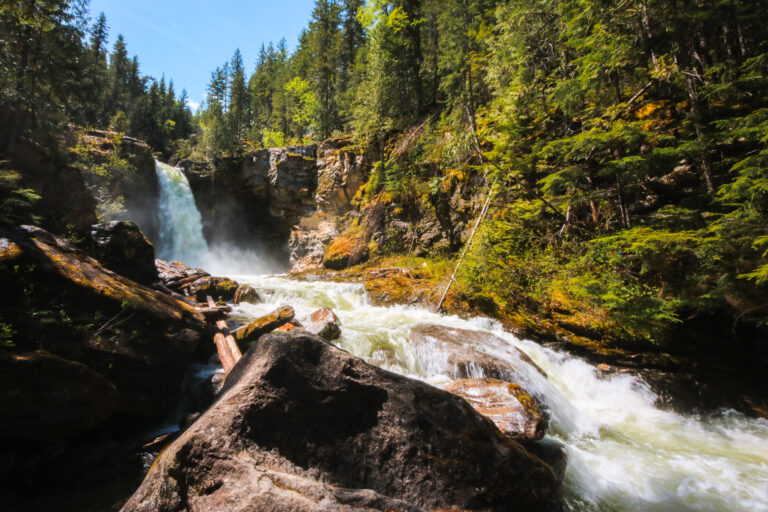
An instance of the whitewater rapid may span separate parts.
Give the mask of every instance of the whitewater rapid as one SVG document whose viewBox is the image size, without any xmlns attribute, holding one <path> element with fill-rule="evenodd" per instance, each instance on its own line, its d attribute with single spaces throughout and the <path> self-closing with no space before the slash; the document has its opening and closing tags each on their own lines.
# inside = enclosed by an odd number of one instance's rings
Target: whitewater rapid
<svg viewBox="0 0 768 512">
<path fill-rule="evenodd" d="M 504 344 L 473 347 L 501 359 L 517 359 L 515 347 L 527 353 L 548 375 L 548 379 L 535 371 L 518 372 L 519 383 L 548 406 L 551 416 L 549 436 L 567 445 L 569 457 L 565 486 L 566 508 L 574 512 L 672 511 L 768 512 L 768 420 L 751 419 L 730 410 L 713 417 L 684 416 L 655 407 L 656 396 L 640 379 L 626 374 L 600 379 L 595 366 L 574 356 L 549 349 L 506 333 L 497 322 L 483 318 L 465 320 L 452 316 L 441 316 L 421 308 L 400 306 L 379 307 L 369 304 L 362 285 L 324 282 L 303 282 L 272 276 L 232 275 L 242 269 L 266 269 L 265 260 L 256 254 L 220 247 L 210 249 L 203 235 L 202 224 L 189 184 L 181 170 L 156 162 L 159 185 L 160 242 L 155 245 L 160 258 L 178 260 L 254 286 L 264 300 L 258 305 L 242 304 L 234 307 L 233 315 L 244 321 L 267 313 L 282 305 L 293 305 L 300 321 L 319 308 L 331 308 L 342 321 L 342 336 L 336 343 L 342 348 L 378 366 L 437 385 L 446 384 L 452 379 L 441 373 L 443 353 L 414 349 L 407 336 L 412 325 L 425 322 L 491 332 L 504 339 Z"/>
<path fill-rule="evenodd" d="M 244 320 L 267 313 L 284 304 L 293 305 L 300 321 L 319 308 L 326 307 L 334 310 L 342 321 L 342 337 L 335 344 L 373 364 L 438 385 L 450 382 L 450 378 L 434 370 L 444 366 L 429 360 L 442 355 L 419 352 L 408 341 L 409 328 L 417 323 L 429 322 L 455 327 L 489 331 L 506 340 L 507 345 L 474 347 L 502 359 L 515 358 L 514 346 L 524 351 L 549 375 L 546 379 L 534 371 L 525 375 L 521 384 L 547 404 L 553 415 L 548 436 L 566 444 L 569 456 L 565 487 L 566 507 L 572 511 L 768 511 L 768 420 L 747 418 L 733 411 L 706 418 L 682 415 L 656 408 L 654 393 L 637 377 L 622 375 L 601 379 L 594 365 L 568 354 L 551 350 L 531 341 L 519 339 L 502 329 L 497 322 L 483 318 L 464 320 L 454 316 L 442 316 L 421 308 L 400 306 L 380 307 L 369 304 L 362 285 L 324 282 L 301 282 L 278 277 L 240 275 L 232 277 L 257 289 L 264 302 L 257 305 L 243 304 L 234 307 L 233 315 Z"/>
</svg>

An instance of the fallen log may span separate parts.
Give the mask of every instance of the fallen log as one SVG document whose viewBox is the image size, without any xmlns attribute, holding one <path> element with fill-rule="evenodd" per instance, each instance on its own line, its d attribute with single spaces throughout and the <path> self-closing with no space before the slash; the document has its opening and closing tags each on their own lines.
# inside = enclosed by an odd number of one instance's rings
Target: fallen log
<svg viewBox="0 0 768 512">
<path fill-rule="evenodd" d="M 261 335 L 269 333 L 285 324 L 293 321 L 295 314 L 294 309 L 290 306 L 283 306 L 268 314 L 256 319 L 235 331 L 234 335 L 237 340 L 242 343 L 250 343 L 256 341 Z"/>
<path fill-rule="evenodd" d="M 231 335 L 225 320 L 221 319 L 216 321 L 216 325 L 219 330 L 214 336 L 214 342 L 217 348 L 219 358 L 225 373 L 229 373 L 242 356 L 242 354 L 233 336 Z M 211 296 L 207 296 L 207 301 L 210 308 L 216 308 L 216 305 Z"/>
</svg>

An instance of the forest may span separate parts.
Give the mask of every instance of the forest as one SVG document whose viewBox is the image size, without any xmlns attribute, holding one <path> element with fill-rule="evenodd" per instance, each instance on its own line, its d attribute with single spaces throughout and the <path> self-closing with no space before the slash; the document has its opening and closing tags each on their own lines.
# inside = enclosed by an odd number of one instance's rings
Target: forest
<svg viewBox="0 0 768 512">
<path fill-rule="evenodd" d="M 543 0 L 486 0 L 318 1 L 293 53 L 284 41 L 263 45 L 252 73 L 239 51 L 211 73 L 207 99 L 194 116 L 169 80 L 142 76 L 137 58 L 129 59 L 122 35 L 107 49 L 107 19 L 102 15 L 90 23 L 84 1 L 4 2 L 0 15 L 2 39 L 0 96 L 3 144 L 7 152 L 21 136 L 54 146 L 63 124 L 110 129 L 146 140 L 158 153 L 213 162 L 257 148 L 313 143 L 345 134 L 382 155 L 357 200 L 361 211 L 374 200 L 438 211 L 455 189 L 471 185 L 483 208 L 473 207 L 482 222 L 458 275 L 458 287 L 471 303 L 493 314 L 530 319 L 544 312 L 574 310 L 586 325 L 597 325 L 615 339 L 655 340 L 684 319 L 704 314 L 760 326 L 765 323 L 767 271 L 768 52 L 763 1 Z M 36 193 L 26 188 L 18 172 L 3 170 L 2 219 L 18 221 L 29 212 Z M 468 234 L 452 233 L 434 258 L 456 258 Z M 407 246 L 380 249 L 405 254 Z"/>
<path fill-rule="evenodd" d="M 768 509 L 768 126 L 768 0 L 305 0 L 307 19 L 296 41 L 263 41 L 255 27 L 273 26 L 288 34 L 296 13 L 286 4 L 236 2 L 132 2 L 124 35 L 110 29 L 110 13 L 92 12 L 88 0 L 1 0 L 0 16 L 0 510 L 84 512 L 455 510 L 577 512 L 691 511 L 746 512 Z M 152 29 L 180 45 L 133 57 L 130 46 L 159 7 L 184 10 L 227 53 L 199 67 L 206 39 L 198 28 L 160 18 Z M 170 74 L 147 74 L 153 56 L 166 62 L 183 49 L 208 78 L 204 98 Z M 223 16 L 238 21 L 225 31 Z"/>
</svg>

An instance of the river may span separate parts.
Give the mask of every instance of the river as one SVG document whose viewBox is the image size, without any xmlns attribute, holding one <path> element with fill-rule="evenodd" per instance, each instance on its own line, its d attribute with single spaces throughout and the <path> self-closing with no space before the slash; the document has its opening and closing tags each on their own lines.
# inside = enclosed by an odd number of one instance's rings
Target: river
<svg viewBox="0 0 768 512">
<path fill-rule="evenodd" d="M 529 340 L 522 340 L 504 331 L 497 322 L 484 318 L 464 320 L 454 316 L 442 316 L 421 308 L 400 306 L 381 307 L 370 304 L 361 285 L 325 282 L 303 282 L 278 276 L 232 275 L 243 269 L 265 269 L 265 263 L 258 255 L 210 249 L 203 236 L 201 218 L 188 183 L 182 171 L 157 162 L 157 170 L 162 190 L 159 207 L 165 228 L 156 246 L 160 255 L 203 266 L 215 275 L 224 275 L 255 287 L 264 300 L 259 305 L 241 304 L 232 313 L 244 321 L 267 313 L 282 305 L 293 305 L 300 321 L 319 308 L 331 308 L 342 321 L 342 335 L 337 345 L 375 365 L 440 386 L 451 381 L 439 363 L 445 354 L 415 349 L 409 342 L 408 332 L 413 325 L 425 322 L 492 332 L 505 340 L 503 344 L 474 347 L 500 359 L 518 358 L 515 347 L 527 353 L 548 374 L 548 379 L 533 371 L 520 375 L 522 385 L 550 409 L 551 421 L 548 436 L 566 444 L 569 456 L 565 485 L 566 507 L 572 511 L 624 512 L 689 511 L 768 512 L 768 420 L 748 418 L 732 410 L 705 417 L 683 415 L 656 407 L 656 396 L 641 379 L 628 375 L 599 378 L 596 366 L 567 353 L 554 351 Z"/>
<path fill-rule="evenodd" d="M 731 410 L 709 417 L 687 416 L 660 409 L 654 405 L 656 396 L 640 379 L 627 374 L 601 379 L 595 366 L 577 357 L 548 349 L 532 341 L 519 339 L 502 329 L 498 322 L 485 318 L 461 319 L 454 316 L 442 316 L 421 308 L 400 306 L 381 307 L 369 304 L 362 285 L 325 282 L 304 282 L 277 276 L 237 275 L 232 277 L 257 289 L 264 302 L 257 305 L 243 304 L 234 307 L 233 315 L 244 320 L 265 314 L 284 304 L 293 305 L 300 321 L 319 308 L 326 307 L 335 311 L 342 322 L 342 335 L 336 345 L 372 363 L 402 374 L 438 385 L 450 382 L 449 377 L 434 370 L 443 366 L 431 362 L 442 355 L 421 353 L 409 343 L 408 332 L 412 325 L 427 322 L 462 328 L 488 331 L 503 338 L 509 345 L 475 348 L 503 359 L 516 358 L 514 346 L 527 353 L 548 374 L 547 379 L 534 372 L 525 375 L 522 384 L 549 406 L 552 418 L 548 435 L 568 446 L 569 459 L 565 487 L 567 509 L 574 511 L 768 511 L 768 420 L 748 418 Z"/>
</svg>

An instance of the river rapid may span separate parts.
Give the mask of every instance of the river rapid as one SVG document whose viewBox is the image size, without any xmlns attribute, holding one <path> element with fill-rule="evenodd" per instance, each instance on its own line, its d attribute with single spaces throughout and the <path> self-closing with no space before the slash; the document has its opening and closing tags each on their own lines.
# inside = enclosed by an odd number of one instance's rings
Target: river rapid
<svg viewBox="0 0 768 512">
<path fill-rule="evenodd" d="M 548 436 L 566 444 L 569 456 L 565 486 L 566 508 L 571 511 L 621 512 L 688 511 L 768 512 L 768 420 L 748 418 L 732 410 L 705 417 L 678 414 L 655 407 L 656 396 L 643 381 L 628 374 L 599 379 L 596 366 L 567 353 L 554 351 L 529 340 L 522 340 L 504 331 L 498 323 L 483 317 L 466 320 L 453 316 L 442 316 L 421 308 L 400 306 L 381 307 L 369 304 L 362 285 L 325 282 L 303 282 L 278 276 L 234 275 L 243 272 L 270 272 L 275 266 L 258 254 L 208 246 L 203 234 L 201 218 L 185 175 L 178 169 L 156 162 L 161 191 L 158 207 L 162 230 L 156 248 L 160 257 L 184 262 L 253 286 L 264 300 L 259 305 L 242 304 L 235 307 L 233 315 L 243 321 L 265 314 L 284 304 L 293 306 L 300 322 L 318 308 L 331 308 L 342 321 L 342 336 L 335 344 L 375 365 L 437 385 L 447 384 L 451 379 L 442 372 L 445 353 L 412 347 L 408 336 L 411 326 L 425 322 L 490 332 L 504 339 L 505 343 L 473 347 L 495 357 L 508 360 L 519 358 L 515 348 L 525 351 L 548 375 L 547 379 L 535 371 L 521 372 L 519 383 L 550 409 L 551 419 Z"/>
<path fill-rule="evenodd" d="M 454 316 L 442 316 L 418 307 L 395 306 L 383 307 L 370 304 L 361 284 L 297 281 L 278 276 L 237 275 L 232 277 L 255 288 L 264 300 L 259 305 L 243 304 L 235 306 L 233 316 L 244 321 L 267 313 L 281 305 L 293 305 L 300 321 L 319 308 L 331 308 L 342 321 L 342 336 L 335 344 L 377 366 L 437 385 L 448 383 L 451 379 L 438 371 L 441 354 L 414 349 L 407 336 L 412 325 L 425 322 L 490 332 L 504 339 L 507 345 L 474 347 L 502 360 L 516 358 L 515 347 L 527 353 L 548 374 L 546 379 L 534 371 L 523 375 L 520 383 L 549 407 L 552 418 L 548 436 L 566 444 L 569 457 L 565 486 L 566 508 L 572 511 L 768 511 L 768 420 L 748 418 L 731 410 L 707 417 L 687 416 L 656 408 L 654 394 L 642 380 L 626 374 L 600 379 L 595 366 L 577 357 L 548 349 L 532 341 L 519 339 L 501 328 L 500 324 L 487 318 L 460 319 Z"/>
</svg>

